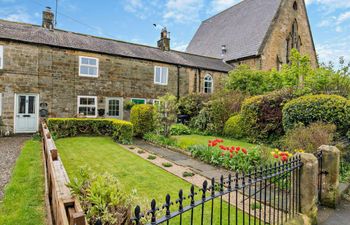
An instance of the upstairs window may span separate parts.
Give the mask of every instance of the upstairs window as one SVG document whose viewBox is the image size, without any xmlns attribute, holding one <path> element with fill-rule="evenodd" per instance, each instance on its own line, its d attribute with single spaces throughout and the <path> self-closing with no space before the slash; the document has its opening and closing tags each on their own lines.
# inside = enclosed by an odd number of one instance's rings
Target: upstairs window
<svg viewBox="0 0 350 225">
<path fill-rule="evenodd" d="M 154 73 L 154 83 L 156 84 L 163 85 L 167 85 L 168 83 L 168 69 L 167 67 L 163 67 L 155 66 Z"/>
<path fill-rule="evenodd" d="M 86 57 L 80 56 L 79 59 L 79 76 L 92 77 L 98 77 L 99 67 L 99 60 L 96 58 Z"/>
<path fill-rule="evenodd" d="M 212 76 L 208 74 L 208 75 L 205 76 L 204 83 L 204 93 L 209 93 L 209 94 L 213 92 L 213 80 Z"/>
<path fill-rule="evenodd" d="M 97 97 L 95 96 L 78 96 L 78 113 L 79 115 L 83 115 L 87 117 L 97 117 Z"/>
<path fill-rule="evenodd" d="M 0 69 L 3 69 L 3 46 L 0 46 Z"/>
</svg>

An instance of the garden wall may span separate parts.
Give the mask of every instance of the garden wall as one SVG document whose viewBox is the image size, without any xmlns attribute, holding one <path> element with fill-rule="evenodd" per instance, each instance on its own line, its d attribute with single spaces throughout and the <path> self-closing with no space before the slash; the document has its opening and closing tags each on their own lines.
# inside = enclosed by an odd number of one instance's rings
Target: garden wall
<svg viewBox="0 0 350 225">
<path fill-rule="evenodd" d="M 65 185 L 69 183 L 69 179 L 67 173 L 59 156 L 57 149 L 46 124 L 42 122 L 41 126 L 41 130 L 43 142 L 43 150 L 45 163 L 46 189 L 46 196 L 48 205 L 47 205 L 49 217 L 54 225 L 87 225 L 84 213 L 81 207 L 78 199 L 74 198 L 71 194 L 69 188 Z"/>
</svg>

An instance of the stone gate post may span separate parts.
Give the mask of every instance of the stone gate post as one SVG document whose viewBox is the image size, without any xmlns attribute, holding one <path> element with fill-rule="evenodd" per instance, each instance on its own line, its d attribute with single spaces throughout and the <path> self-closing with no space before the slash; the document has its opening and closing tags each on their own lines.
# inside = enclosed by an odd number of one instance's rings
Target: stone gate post
<svg viewBox="0 0 350 225">
<path fill-rule="evenodd" d="M 335 208 L 339 202 L 340 198 L 339 190 L 340 168 L 340 150 L 333 146 L 323 145 L 317 150 L 322 152 L 322 176 L 321 193 L 319 201 L 320 201 L 321 205 L 328 207 Z"/>
</svg>

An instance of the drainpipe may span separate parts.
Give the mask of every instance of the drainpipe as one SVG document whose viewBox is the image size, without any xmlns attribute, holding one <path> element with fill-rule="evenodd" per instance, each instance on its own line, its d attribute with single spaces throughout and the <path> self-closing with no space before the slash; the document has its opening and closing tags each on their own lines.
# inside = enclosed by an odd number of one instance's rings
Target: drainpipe
<svg viewBox="0 0 350 225">
<path fill-rule="evenodd" d="M 179 100 L 180 96 L 180 70 L 181 66 L 179 65 L 177 65 L 177 100 Z"/>
<path fill-rule="evenodd" d="M 200 94 L 201 92 L 201 70 L 202 69 L 198 68 L 198 88 Z"/>
</svg>

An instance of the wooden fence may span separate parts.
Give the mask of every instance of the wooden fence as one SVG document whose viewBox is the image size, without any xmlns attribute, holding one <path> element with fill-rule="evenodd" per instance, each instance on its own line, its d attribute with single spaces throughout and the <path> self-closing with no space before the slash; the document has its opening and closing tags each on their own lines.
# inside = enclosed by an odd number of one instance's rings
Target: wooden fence
<svg viewBox="0 0 350 225">
<path fill-rule="evenodd" d="M 43 139 L 43 148 L 45 164 L 46 180 L 47 194 L 50 211 L 47 213 L 51 214 L 52 222 L 55 225 L 87 225 L 84 213 L 81 207 L 79 200 L 72 196 L 69 189 L 66 185 L 69 181 L 67 173 L 59 156 L 57 149 L 46 124 L 43 122 L 41 125 L 41 131 Z"/>
</svg>

